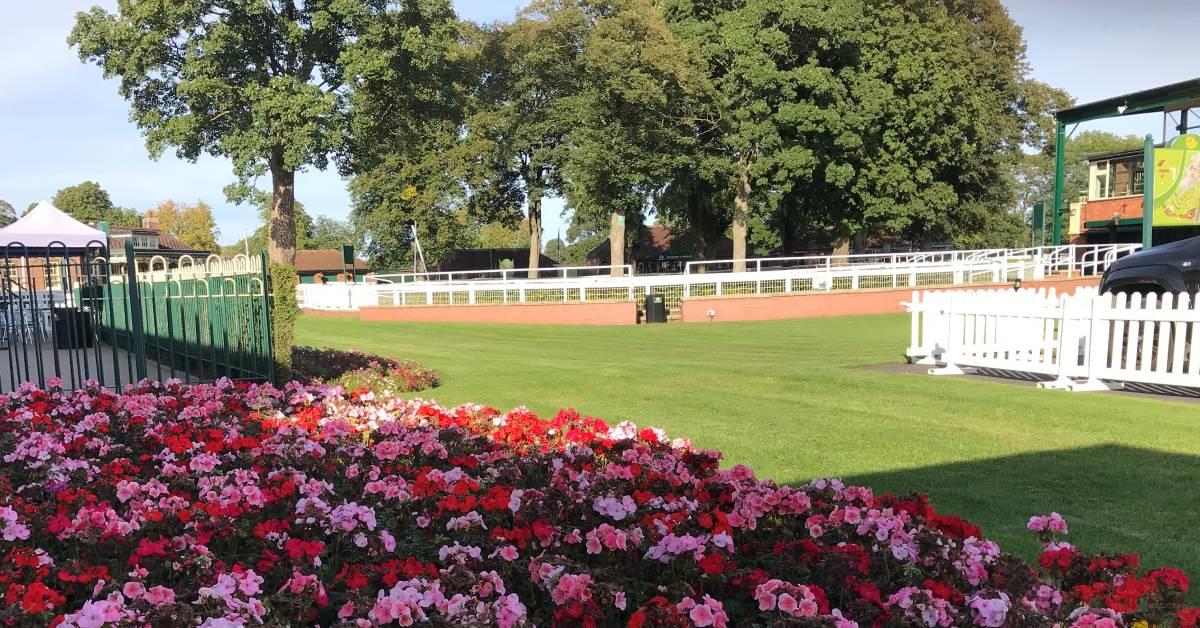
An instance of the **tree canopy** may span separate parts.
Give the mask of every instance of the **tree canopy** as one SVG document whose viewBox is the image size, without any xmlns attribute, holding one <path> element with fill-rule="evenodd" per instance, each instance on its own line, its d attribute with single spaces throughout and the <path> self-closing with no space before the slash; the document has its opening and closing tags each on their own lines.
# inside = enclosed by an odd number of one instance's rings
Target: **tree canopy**
<svg viewBox="0 0 1200 628">
<path fill-rule="evenodd" d="M 219 231 L 215 224 L 210 206 L 202 201 L 188 204 L 168 200 L 159 204 L 155 209 L 155 216 L 159 228 L 173 235 L 190 248 L 203 251 L 218 251 Z"/>
<path fill-rule="evenodd" d="M 16 220 L 17 216 L 15 208 L 8 202 L 0 198 L 0 227 L 6 226 Z"/>
<path fill-rule="evenodd" d="M 170 148 L 186 160 L 209 154 L 231 158 L 237 182 L 226 190 L 233 201 L 254 200 L 256 178 L 270 174 L 272 186 L 264 240 L 274 259 L 289 261 L 307 237 L 326 243 L 353 238 L 377 267 L 408 265 L 416 237 L 431 261 L 452 249 L 505 239 L 518 228 L 534 266 L 543 242 L 543 198 L 564 197 L 570 216 L 569 242 L 555 246 L 569 262 L 608 236 L 614 263 L 628 256 L 630 235 L 652 217 L 692 237 L 700 256 L 712 256 L 723 236 L 732 238 L 734 257 L 818 248 L 849 249 L 851 240 L 885 236 L 923 245 L 948 241 L 964 246 L 1007 245 L 1023 240 L 1028 203 L 1042 191 L 1055 110 L 1072 103 L 1068 94 L 1030 79 L 1022 34 L 999 0 L 532 0 L 512 22 L 482 25 L 458 20 L 449 0 L 182 0 L 174 3 L 122 0 L 114 13 L 98 8 L 78 15 L 69 42 L 118 83 L 153 156 Z M 295 204 L 295 172 L 332 164 L 350 179 L 351 225 L 308 218 Z"/>
<path fill-rule="evenodd" d="M 79 184 L 60 189 L 51 200 L 52 204 L 81 222 L 92 224 L 107 222 L 110 226 L 131 227 L 141 226 L 141 215 L 136 210 L 118 207 L 114 205 L 108 193 L 97 183 L 90 180 Z"/>
<path fill-rule="evenodd" d="M 268 245 L 272 260 L 291 263 L 295 253 L 295 172 L 306 167 L 326 168 L 331 158 L 339 157 L 348 168 L 350 161 L 346 149 L 353 133 L 371 133 L 378 110 L 357 111 L 355 94 L 386 83 L 396 95 L 419 91 L 424 69 L 441 61 L 439 29 L 454 21 L 448 0 L 397 3 L 374 0 L 186 0 L 163 2 L 123 0 L 114 13 L 98 7 L 79 13 L 69 39 L 83 61 L 97 63 L 106 78 L 119 77 L 119 92 L 130 104 L 132 121 L 145 132 L 148 151 L 156 157 L 172 146 L 179 157 L 195 161 L 202 153 L 230 158 L 238 183 L 226 189 L 232 201 L 250 198 L 252 180 L 269 173 L 273 190 Z M 419 124 L 412 109 L 400 105 L 385 116 L 400 125 Z"/>
</svg>

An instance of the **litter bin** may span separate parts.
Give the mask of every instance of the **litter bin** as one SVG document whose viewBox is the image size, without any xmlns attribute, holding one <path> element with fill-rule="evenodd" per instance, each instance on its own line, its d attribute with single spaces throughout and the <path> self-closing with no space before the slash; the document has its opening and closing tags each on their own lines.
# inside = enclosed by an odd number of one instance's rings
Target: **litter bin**
<svg viewBox="0 0 1200 628">
<path fill-rule="evenodd" d="M 645 301 L 646 323 L 666 323 L 666 314 L 665 301 L 663 295 L 659 294 L 646 295 Z"/>
<path fill-rule="evenodd" d="M 60 349 L 93 347 L 92 324 L 90 313 L 78 308 L 66 307 L 53 308 L 53 329 L 55 346 Z"/>
</svg>

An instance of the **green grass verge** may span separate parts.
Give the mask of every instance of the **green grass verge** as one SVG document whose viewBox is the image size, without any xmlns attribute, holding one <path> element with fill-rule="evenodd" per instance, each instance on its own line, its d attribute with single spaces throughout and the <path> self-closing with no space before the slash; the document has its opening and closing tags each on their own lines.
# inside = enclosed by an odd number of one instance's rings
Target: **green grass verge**
<svg viewBox="0 0 1200 628">
<path fill-rule="evenodd" d="M 988 382 L 864 370 L 861 366 L 899 362 L 908 340 L 908 319 L 904 315 L 768 322 L 606 327 L 377 323 L 302 317 L 296 329 L 299 344 L 351 348 L 418 361 L 439 371 L 444 385 L 422 394 L 447 405 L 471 401 L 506 409 L 523 404 L 542 414 L 569 406 L 612 422 L 628 419 L 724 452 L 727 464 L 744 463 L 780 483 L 796 483 L 820 476 L 836 476 L 884 490 L 928 493 L 940 510 L 965 516 L 1010 550 L 1032 557 L 1037 547 L 1023 525 L 1030 515 L 1057 510 L 1070 520 L 1072 541 L 1090 550 L 1139 551 L 1149 564 L 1171 564 L 1200 575 L 1200 449 L 1200 405 L 1102 393 L 1076 394 Z"/>
</svg>

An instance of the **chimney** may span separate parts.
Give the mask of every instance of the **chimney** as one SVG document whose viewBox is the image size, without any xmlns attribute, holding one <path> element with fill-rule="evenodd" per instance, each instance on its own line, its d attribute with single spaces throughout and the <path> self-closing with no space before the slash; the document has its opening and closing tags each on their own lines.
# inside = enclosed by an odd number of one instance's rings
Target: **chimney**
<svg viewBox="0 0 1200 628">
<path fill-rule="evenodd" d="M 149 229 L 157 229 L 158 225 L 157 210 L 151 209 L 145 212 L 142 217 L 142 228 Z"/>
</svg>

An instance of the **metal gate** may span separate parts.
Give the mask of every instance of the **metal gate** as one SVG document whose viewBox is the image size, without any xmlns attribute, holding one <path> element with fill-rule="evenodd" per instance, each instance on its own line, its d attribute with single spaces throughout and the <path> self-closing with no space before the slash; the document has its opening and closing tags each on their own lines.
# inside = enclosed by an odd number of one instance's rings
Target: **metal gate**
<svg viewBox="0 0 1200 628">
<path fill-rule="evenodd" d="M 174 261 L 161 256 L 138 255 L 130 238 L 122 255 L 97 242 L 81 250 L 53 245 L 32 250 L 17 242 L 4 247 L 0 269 L 0 389 L 15 390 L 24 382 L 78 389 L 94 382 L 113 389 L 145 379 L 204 382 L 223 377 L 264 382 L 273 378 L 269 285 L 264 256 L 198 260 L 186 255 Z"/>
</svg>

